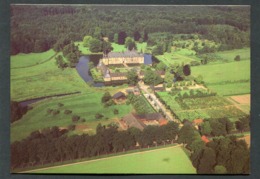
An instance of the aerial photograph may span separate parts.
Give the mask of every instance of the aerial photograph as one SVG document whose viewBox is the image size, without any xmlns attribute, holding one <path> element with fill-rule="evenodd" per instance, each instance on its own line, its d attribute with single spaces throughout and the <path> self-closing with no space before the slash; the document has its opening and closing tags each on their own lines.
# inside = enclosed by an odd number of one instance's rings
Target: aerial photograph
<svg viewBox="0 0 260 179">
<path fill-rule="evenodd" d="M 10 173 L 43 174 L 192 174 L 250 174 L 250 23 L 250 6 L 242 5 L 166 5 L 110 5 L 70 4 L 10 4 L 10 96 L 11 100 L 10 137 Z"/>
</svg>

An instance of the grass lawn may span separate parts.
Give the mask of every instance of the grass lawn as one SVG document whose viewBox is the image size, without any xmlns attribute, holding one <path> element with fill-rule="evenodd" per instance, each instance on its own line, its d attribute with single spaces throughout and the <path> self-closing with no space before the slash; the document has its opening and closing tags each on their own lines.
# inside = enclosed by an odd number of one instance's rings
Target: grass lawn
<svg viewBox="0 0 260 179">
<path fill-rule="evenodd" d="M 178 51 L 169 53 L 167 52 L 166 52 L 162 55 L 157 55 L 156 58 L 166 64 L 167 66 L 177 64 L 175 63 L 180 64 L 185 63 L 183 64 L 189 63 L 198 59 L 195 55 L 190 55 L 190 53 L 194 53 L 193 51 L 186 49 L 185 49 Z"/>
<path fill-rule="evenodd" d="M 169 148 L 156 149 L 154 150 L 135 153 L 100 159 L 91 161 L 81 162 L 77 164 L 71 164 L 64 166 L 59 166 L 51 168 L 37 170 L 32 173 L 89 173 L 100 174 L 104 173 L 126 174 L 162 174 L 196 174 L 196 171 L 192 164 L 190 160 L 181 147 L 167 147 Z"/>
<path fill-rule="evenodd" d="M 235 59 L 236 55 L 240 55 L 240 59 L 243 60 L 250 60 L 250 48 L 244 48 L 242 49 L 237 49 L 225 51 L 216 52 L 215 54 L 221 57 L 226 60 L 230 61 L 234 61 L 234 57 Z"/>
<path fill-rule="evenodd" d="M 242 82 L 240 83 L 236 83 L 220 84 L 212 85 L 208 85 L 208 88 L 218 93 L 219 95 L 226 96 L 241 94 L 246 94 L 250 93 L 250 82 Z"/>
<path fill-rule="evenodd" d="M 203 77 L 203 81 L 207 84 L 215 84 L 227 81 L 250 80 L 250 62 L 251 61 L 247 60 L 246 61 L 234 62 L 218 64 L 210 65 L 205 65 L 195 66 L 191 67 L 191 74 L 194 76 L 202 75 Z"/>
<path fill-rule="evenodd" d="M 33 109 L 31 110 L 18 121 L 13 123 L 11 126 L 11 141 L 20 140 L 26 137 L 33 131 L 44 128 L 53 126 L 66 127 L 71 124 L 80 125 L 85 125 L 87 130 L 91 133 L 95 132 L 95 128 L 98 123 L 102 123 L 103 124 L 113 122 L 117 118 L 121 118 L 132 110 L 132 106 L 124 104 L 120 105 L 116 105 L 105 108 L 101 103 L 101 97 L 103 96 L 103 92 L 87 92 L 86 93 L 54 98 L 45 100 L 38 103 L 33 104 Z M 72 123 L 72 115 L 77 115 L 86 120 L 86 122 L 80 122 Z M 47 113 L 47 109 L 59 110 L 61 112 L 55 116 Z M 105 116 L 101 119 L 96 119 L 95 116 L 96 112 Z M 66 109 L 71 110 L 72 114 L 65 115 L 64 112 Z M 113 110 L 118 108 L 119 114 L 114 116 Z M 58 103 L 65 104 L 61 107 L 58 107 Z"/>
<path fill-rule="evenodd" d="M 10 68 L 23 68 L 33 66 L 44 62 L 49 59 L 53 56 L 54 56 L 56 52 L 52 49 L 49 50 L 45 52 L 39 53 L 30 53 L 28 54 L 20 53 L 16 55 L 13 55 L 9 58 L 11 59 L 10 64 Z"/>
<path fill-rule="evenodd" d="M 86 55 L 91 54 L 100 54 L 103 52 L 95 53 L 91 52 L 89 49 L 89 48 L 83 46 L 83 42 L 74 42 L 75 45 L 78 45 L 78 47 L 82 54 Z"/>
<path fill-rule="evenodd" d="M 15 69 L 11 69 L 11 99 L 18 101 L 34 98 L 53 95 L 58 94 L 69 93 L 79 91 L 84 91 L 88 87 L 86 83 L 80 77 L 75 68 L 67 68 L 63 70 L 59 69 L 56 64 L 55 58 L 52 59 L 44 63 L 35 66 L 24 68 Z"/>
</svg>

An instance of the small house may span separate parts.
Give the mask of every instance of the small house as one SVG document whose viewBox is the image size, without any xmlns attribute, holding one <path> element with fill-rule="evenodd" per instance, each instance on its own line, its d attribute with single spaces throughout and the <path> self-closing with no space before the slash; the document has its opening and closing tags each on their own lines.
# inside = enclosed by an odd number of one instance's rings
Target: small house
<svg viewBox="0 0 260 179">
<path fill-rule="evenodd" d="M 139 128 L 137 129 L 143 130 L 145 128 L 145 124 L 137 118 L 131 113 L 127 115 L 122 118 L 122 121 L 126 124 L 127 128 L 132 127 Z"/>
<path fill-rule="evenodd" d="M 112 98 L 117 101 L 121 101 L 126 99 L 126 95 L 122 92 L 121 91 L 116 93 L 115 93 Z"/>
</svg>

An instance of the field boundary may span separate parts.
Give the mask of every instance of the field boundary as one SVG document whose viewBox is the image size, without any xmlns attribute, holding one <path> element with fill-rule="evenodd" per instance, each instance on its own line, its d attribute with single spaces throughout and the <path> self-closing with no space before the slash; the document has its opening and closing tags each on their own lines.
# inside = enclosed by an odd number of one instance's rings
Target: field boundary
<svg viewBox="0 0 260 179">
<path fill-rule="evenodd" d="M 131 155 L 135 155 L 143 153 L 153 152 L 159 150 L 165 150 L 171 148 L 181 147 L 183 145 L 179 144 L 176 144 L 178 145 L 164 147 L 162 148 L 155 148 L 150 150 L 140 151 L 135 152 L 131 153 L 122 154 L 113 156 L 105 157 L 96 159 L 92 159 L 84 161 L 77 162 L 73 163 L 65 164 L 54 166 L 42 168 L 29 170 L 20 172 L 16 172 L 19 173 L 29 173 L 37 171 L 49 169 L 54 168 L 58 168 L 66 166 L 75 165 L 86 163 L 97 161 L 110 159 L 113 158 L 117 158 Z"/>
</svg>

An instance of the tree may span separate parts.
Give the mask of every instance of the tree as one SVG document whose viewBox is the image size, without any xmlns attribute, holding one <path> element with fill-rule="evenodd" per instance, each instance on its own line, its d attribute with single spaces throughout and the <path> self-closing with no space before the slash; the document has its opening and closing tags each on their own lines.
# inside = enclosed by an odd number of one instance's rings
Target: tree
<svg viewBox="0 0 260 179">
<path fill-rule="evenodd" d="M 150 85 L 154 85 L 155 86 L 163 82 L 163 79 L 159 76 L 161 75 L 159 75 L 155 72 L 151 70 L 146 70 L 144 76 L 143 80 L 146 84 Z"/>
<path fill-rule="evenodd" d="M 125 44 L 125 39 L 127 36 L 127 35 L 124 31 L 120 31 L 118 35 L 118 44 L 122 44 L 121 45 Z"/>
<path fill-rule="evenodd" d="M 165 70 L 167 66 L 162 62 L 158 62 L 160 63 L 156 64 L 156 69 L 160 71 L 165 71 Z"/>
<path fill-rule="evenodd" d="M 83 39 L 83 46 L 86 47 L 90 47 L 90 41 L 94 38 L 91 36 L 85 36 Z"/>
<path fill-rule="evenodd" d="M 119 34 L 115 33 L 113 39 L 114 42 L 117 43 L 118 43 L 118 35 Z"/>
<path fill-rule="evenodd" d="M 201 133 L 204 135 L 210 135 L 212 131 L 212 129 L 210 125 L 210 122 L 208 121 L 204 121 L 202 125 L 201 126 Z"/>
<path fill-rule="evenodd" d="M 185 76 L 189 76 L 191 74 L 190 65 L 184 65 L 183 68 L 183 72 Z"/>
<path fill-rule="evenodd" d="M 216 165 L 214 168 L 214 173 L 217 174 L 226 174 L 227 173 L 227 169 L 222 165 Z"/>
<path fill-rule="evenodd" d="M 198 174 L 209 174 L 213 173 L 213 166 L 215 165 L 216 161 L 216 155 L 215 151 L 211 148 L 207 147 L 206 146 L 203 150 L 201 158 L 199 163 L 200 163 L 197 170 L 198 172 Z"/>
<path fill-rule="evenodd" d="M 135 69 L 132 69 L 128 71 L 126 77 L 127 75 L 127 82 L 131 85 L 136 85 L 138 82 L 138 77 L 137 73 Z"/>
<path fill-rule="evenodd" d="M 141 39 L 141 33 L 140 35 L 139 31 L 135 31 L 134 34 L 134 39 L 135 41 L 139 41 L 140 37 Z"/>
<path fill-rule="evenodd" d="M 125 47 L 129 49 L 127 50 L 131 50 L 135 48 L 136 50 L 136 45 L 134 40 L 130 37 L 126 37 L 125 42 Z"/>
<path fill-rule="evenodd" d="M 101 45 L 102 45 L 100 41 L 101 40 L 95 39 L 97 38 L 92 38 L 89 42 L 89 50 L 94 53 L 100 52 L 101 50 Z"/>
<path fill-rule="evenodd" d="M 152 53 L 154 56 L 157 55 L 162 55 L 164 53 L 163 49 L 163 45 L 159 44 L 157 45 L 152 49 Z"/>
<path fill-rule="evenodd" d="M 226 135 L 227 133 L 225 124 L 222 123 L 218 120 L 220 119 L 211 119 L 210 121 L 210 125 L 212 129 L 212 132 L 211 132 L 213 136 L 215 136 Z"/>
<path fill-rule="evenodd" d="M 100 27 L 96 27 L 94 32 L 93 37 L 97 39 L 101 39 L 102 38 L 101 29 Z"/>
<path fill-rule="evenodd" d="M 249 120 L 250 120 L 250 116 L 247 116 L 239 118 L 239 120 L 235 122 L 236 129 L 241 132 L 241 133 L 250 129 Z"/>
<path fill-rule="evenodd" d="M 147 31 L 144 31 L 144 37 L 143 38 L 144 42 L 147 42 L 149 38 L 148 35 Z"/>
<path fill-rule="evenodd" d="M 113 50 L 112 44 L 110 42 L 104 41 L 102 43 L 102 51 L 106 53 L 106 54 L 111 51 Z"/>
<path fill-rule="evenodd" d="M 195 81 L 199 84 L 203 83 L 203 76 L 202 75 L 198 75 L 195 79 Z"/>
<path fill-rule="evenodd" d="M 109 92 L 105 92 L 103 96 L 102 97 L 101 102 L 104 103 L 108 102 L 111 98 L 112 100 L 111 94 Z"/>
<path fill-rule="evenodd" d="M 234 59 L 236 61 L 240 61 L 241 60 L 240 55 L 236 55 Z"/>
</svg>

